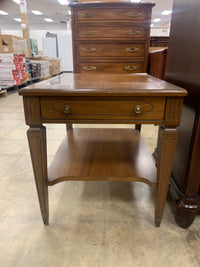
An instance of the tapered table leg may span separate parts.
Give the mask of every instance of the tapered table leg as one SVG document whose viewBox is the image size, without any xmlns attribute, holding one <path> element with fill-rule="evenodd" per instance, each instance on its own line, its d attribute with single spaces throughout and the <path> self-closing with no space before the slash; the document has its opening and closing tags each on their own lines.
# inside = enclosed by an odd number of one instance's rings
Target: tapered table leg
<svg viewBox="0 0 200 267">
<path fill-rule="evenodd" d="M 158 184 L 156 200 L 155 221 L 155 225 L 159 227 L 160 225 L 163 214 L 164 206 L 166 200 L 171 174 L 174 156 L 175 154 L 176 146 L 178 137 L 178 133 L 176 129 L 165 129 L 161 127 L 159 128 L 158 141 L 158 153 L 157 172 Z"/>
<path fill-rule="evenodd" d="M 49 220 L 49 211 L 48 198 L 47 167 L 47 159 L 46 138 L 46 128 L 43 126 L 39 126 L 37 127 L 30 127 L 30 128 L 27 132 L 28 139 L 32 162 L 33 169 L 34 173 L 36 186 L 38 195 L 41 212 L 44 224 L 48 226 Z"/>
<path fill-rule="evenodd" d="M 66 130 L 70 130 L 73 129 L 73 125 L 71 124 L 66 124 Z"/>
</svg>

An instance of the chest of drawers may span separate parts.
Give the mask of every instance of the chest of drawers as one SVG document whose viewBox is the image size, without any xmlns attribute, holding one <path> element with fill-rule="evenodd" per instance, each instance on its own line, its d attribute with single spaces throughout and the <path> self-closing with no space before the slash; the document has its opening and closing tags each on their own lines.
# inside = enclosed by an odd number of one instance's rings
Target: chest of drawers
<svg viewBox="0 0 200 267">
<path fill-rule="evenodd" d="M 127 2 L 110 3 L 108 2 L 95 2 L 91 3 L 71 3 L 72 23 L 73 53 L 74 71 L 76 73 L 130 73 L 147 72 L 148 57 L 151 15 L 153 3 L 147 3 L 139 4 Z"/>
</svg>

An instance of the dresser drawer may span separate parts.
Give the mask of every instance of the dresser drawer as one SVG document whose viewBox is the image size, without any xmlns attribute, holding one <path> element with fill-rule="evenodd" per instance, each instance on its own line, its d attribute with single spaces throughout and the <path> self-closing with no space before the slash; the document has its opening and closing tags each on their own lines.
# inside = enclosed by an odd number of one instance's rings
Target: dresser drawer
<svg viewBox="0 0 200 267">
<path fill-rule="evenodd" d="M 142 58 L 144 57 L 145 45 L 145 43 L 135 43 L 131 42 L 127 43 L 111 42 L 98 42 L 90 42 L 84 43 L 78 42 L 77 45 L 77 56 L 82 58 L 86 58 L 107 57 L 128 57 L 133 58 L 137 57 Z"/>
<path fill-rule="evenodd" d="M 145 40 L 146 38 L 146 31 L 144 26 L 137 25 L 123 26 L 95 26 L 91 25 L 93 26 L 78 26 L 77 30 L 76 31 L 76 39 L 84 40 L 87 39 L 93 39 L 91 40 L 97 39 L 101 40 L 105 39 L 109 39 L 111 40 L 115 38 L 118 39 L 126 39 L 124 38 L 131 40 Z"/>
<path fill-rule="evenodd" d="M 135 63 L 131 62 L 127 63 L 111 62 L 98 63 L 94 62 L 87 62 L 83 63 L 78 63 L 77 65 L 77 69 L 78 73 L 90 73 L 88 72 L 95 73 L 139 73 L 144 72 L 144 64 L 143 62 Z"/>
<path fill-rule="evenodd" d="M 146 19 L 146 12 L 144 9 L 130 8 L 132 9 L 126 8 L 103 8 L 99 9 L 95 8 L 86 9 L 82 8 L 78 10 L 76 10 L 75 19 L 76 22 L 80 22 L 103 21 L 110 21 L 115 20 L 120 21 L 145 21 Z"/>
<path fill-rule="evenodd" d="M 41 111 L 43 120 L 60 119 L 72 120 L 103 119 L 133 119 L 144 120 L 148 119 L 161 120 L 164 118 L 165 102 L 165 97 L 143 98 L 138 98 L 131 101 L 129 100 L 113 100 L 95 100 L 97 99 L 89 100 L 72 100 L 65 98 L 59 98 L 59 96 L 57 100 L 49 98 L 41 99 Z"/>
</svg>

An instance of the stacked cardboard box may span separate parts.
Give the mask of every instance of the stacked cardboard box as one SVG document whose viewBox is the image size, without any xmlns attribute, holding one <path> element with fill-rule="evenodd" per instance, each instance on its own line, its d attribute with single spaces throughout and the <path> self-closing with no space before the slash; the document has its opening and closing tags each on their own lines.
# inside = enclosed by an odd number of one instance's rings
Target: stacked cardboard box
<svg viewBox="0 0 200 267">
<path fill-rule="evenodd" d="M 50 75 L 52 76 L 56 75 L 60 73 L 60 59 L 54 58 L 49 58 L 48 61 L 49 59 L 50 67 Z"/>
<path fill-rule="evenodd" d="M 26 76 L 25 63 L 25 55 L 6 54 L 2 53 L 0 55 L 0 86 L 20 85 L 21 84 L 26 82 L 27 74 Z"/>
<path fill-rule="evenodd" d="M 9 35 L 1 35 L 0 43 L 0 53 L 18 54 L 23 54 L 27 56 L 27 47 L 26 40 L 23 38 L 17 36 Z"/>
</svg>

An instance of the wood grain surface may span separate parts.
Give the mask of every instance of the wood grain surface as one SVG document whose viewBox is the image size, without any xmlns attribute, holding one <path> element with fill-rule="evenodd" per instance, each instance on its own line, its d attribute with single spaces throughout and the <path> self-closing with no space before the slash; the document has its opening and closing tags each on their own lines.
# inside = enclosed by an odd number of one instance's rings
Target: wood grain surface
<svg viewBox="0 0 200 267">
<path fill-rule="evenodd" d="M 58 182 L 69 180 L 76 180 L 123 181 L 137 181 L 144 182 L 152 186 L 156 186 L 157 182 L 156 175 L 156 167 L 139 133 L 131 129 L 76 129 L 67 131 L 67 136 L 62 143 L 59 148 L 48 170 L 49 185 L 52 185 Z"/>
</svg>

